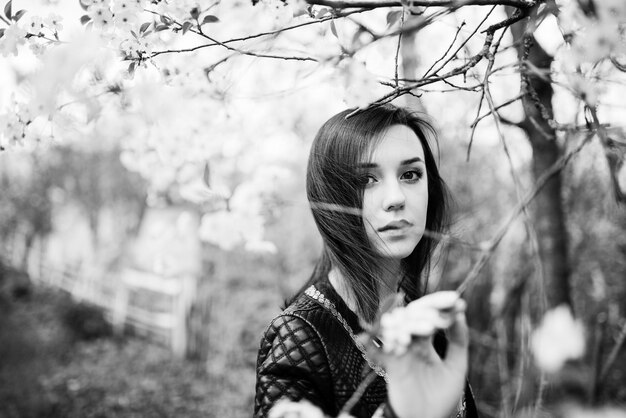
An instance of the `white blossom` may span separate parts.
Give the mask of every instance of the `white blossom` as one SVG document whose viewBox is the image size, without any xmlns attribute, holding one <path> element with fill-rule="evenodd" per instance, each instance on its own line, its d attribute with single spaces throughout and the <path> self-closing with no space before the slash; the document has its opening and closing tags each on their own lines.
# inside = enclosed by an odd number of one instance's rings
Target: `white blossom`
<svg viewBox="0 0 626 418">
<path fill-rule="evenodd" d="M 29 16 L 25 18 L 22 24 L 24 29 L 30 34 L 39 35 L 43 30 L 45 26 L 42 17 L 34 15 L 35 16 Z"/>
<path fill-rule="evenodd" d="M 2 37 L 0 37 L 0 54 L 6 57 L 10 55 L 17 55 L 18 51 L 18 46 L 25 43 L 25 38 L 27 33 L 24 29 L 20 27 L 15 24 L 11 24 L 6 28 L 4 33 Z"/>
<path fill-rule="evenodd" d="M 29 47 L 35 56 L 42 56 L 46 49 L 46 46 L 42 43 L 36 40 L 31 38 L 29 43 Z"/>
<path fill-rule="evenodd" d="M 139 17 L 137 12 L 129 11 L 124 11 L 122 12 L 118 12 L 114 14 L 114 18 L 116 26 L 122 29 L 130 29 L 136 26 Z"/>
<path fill-rule="evenodd" d="M 123 40 L 120 44 L 120 49 L 126 58 L 140 59 L 145 59 L 152 54 L 152 47 L 150 43 L 143 38 L 138 39 L 133 37 Z"/>
<path fill-rule="evenodd" d="M 558 22 L 559 26 L 565 34 L 569 34 L 578 30 L 586 24 L 586 18 L 574 0 L 557 0 L 557 4 L 559 8 Z"/>
<path fill-rule="evenodd" d="M 384 343 L 384 348 L 385 352 L 401 355 L 405 353 L 411 341 L 412 337 L 410 332 L 407 326 L 407 322 L 405 316 L 405 310 L 402 308 L 397 308 L 392 311 L 383 314 L 381 318 L 381 336 Z"/>
<path fill-rule="evenodd" d="M 5 114 L 0 114 L 0 138 L 4 138 L 4 141 L 1 143 L 3 147 L 11 147 L 22 142 L 24 131 L 24 126 L 15 113 L 9 113 Z"/>
<path fill-rule="evenodd" d="M 378 84 L 373 74 L 368 71 L 364 64 L 355 60 L 350 59 L 342 61 L 340 68 L 343 78 L 345 90 L 345 99 L 348 105 L 356 107 L 363 108 L 367 106 L 377 98 L 376 93 L 378 89 Z"/>
<path fill-rule="evenodd" d="M 309 402 L 306 401 L 294 402 L 286 400 L 279 400 L 269 412 L 269 418 L 324 418 L 324 414 L 320 409 Z"/>
<path fill-rule="evenodd" d="M 617 22 L 626 22 L 626 2 L 622 0 L 601 0 L 594 3 L 599 19 L 603 20 L 607 20 Z"/>
<path fill-rule="evenodd" d="M 305 0 L 288 0 L 287 3 L 292 9 L 292 12 L 294 16 L 306 13 L 306 10 L 310 7 L 309 3 Z"/>
<path fill-rule="evenodd" d="M 620 42 L 620 34 L 615 25 L 610 24 L 606 24 L 602 22 L 590 22 L 590 24 L 574 38 L 572 45 L 572 53 L 578 56 L 580 62 L 596 62 L 609 56 L 612 52 L 616 50 Z"/>
<path fill-rule="evenodd" d="M 119 13 L 139 13 L 143 11 L 143 2 L 139 1 L 127 0 L 118 0 L 113 4 L 112 9 L 113 13 L 116 15 Z"/>
<path fill-rule="evenodd" d="M 284 27 L 293 19 L 294 15 L 294 10 L 290 2 L 286 3 L 280 0 L 261 0 L 257 6 L 265 8 L 267 12 L 271 13 L 274 17 L 276 27 Z"/>
<path fill-rule="evenodd" d="M 567 80 L 574 94 L 590 106 L 594 106 L 597 104 L 599 95 L 602 93 L 602 89 L 601 85 L 588 79 L 579 73 L 571 73 L 567 75 Z"/>
<path fill-rule="evenodd" d="M 573 318 L 569 307 L 562 305 L 546 313 L 539 327 L 533 332 L 532 336 L 531 347 L 537 366 L 546 372 L 553 373 L 557 371 L 564 365 L 567 360 L 580 358 L 583 355 L 585 343 L 583 326 L 581 322 Z"/>
<path fill-rule="evenodd" d="M 58 32 L 62 30 L 63 30 L 63 26 L 61 23 L 63 19 L 63 17 L 57 14 L 51 14 L 45 19 L 44 20 L 44 25 L 54 32 Z"/>
<path fill-rule="evenodd" d="M 247 213 L 243 214 L 235 211 L 221 211 L 219 212 L 205 214 L 202 219 L 200 229 L 200 236 L 202 240 L 212 243 L 227 251 L 249 242 L 258 244 L 263 242 L 262 236 L 264 232 L 263 219 L 260 215 L 256 215 Z"/>
<path fill-rule="evenodd" d="M 112 27 L 113 21 L 113 14 L 107 5 L 93 2 L 95 3 L 88 8 L 88 14 L 92 20 L 94 27 L 104 29 Z"/>
<path fill-rule="evenodd" d="M 400 355 L 405 353 L 412 340 L 413 336 L 424 337 L 431 337 L 436 330 L 448 328 L 452 323 L 454 315 L 442 313 L 447 310 L 453 312 L 460 297 L 455 291 L 441 291 L 432 293 L 410 303 L 405 307 L 397 307 L 381 316 L 381 335 L 384 352 Z"/>
</svg>

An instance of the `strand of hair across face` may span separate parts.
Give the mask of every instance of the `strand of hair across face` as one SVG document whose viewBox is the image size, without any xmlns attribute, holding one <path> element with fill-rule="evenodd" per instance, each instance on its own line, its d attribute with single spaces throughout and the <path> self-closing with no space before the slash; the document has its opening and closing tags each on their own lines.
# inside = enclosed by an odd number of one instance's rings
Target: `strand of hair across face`
<svg viewBox="0 0 626 418">
<path fill-rule="evenodd" d="M 425 230 L 424 232 L 424 236 L 443 243 L 455 243 L 479 251 L 483 248 L 481 245 L 460 239 L 450 234 L 439 233 L 435 231 Z M 362 216 L 362 210 L 358 208 L 354 208 L 330 203 L 318 202 L 308 202 L 312 210 L 322 210 L 331 211 L 349 214 L 357 216 Z"/>
</svg>

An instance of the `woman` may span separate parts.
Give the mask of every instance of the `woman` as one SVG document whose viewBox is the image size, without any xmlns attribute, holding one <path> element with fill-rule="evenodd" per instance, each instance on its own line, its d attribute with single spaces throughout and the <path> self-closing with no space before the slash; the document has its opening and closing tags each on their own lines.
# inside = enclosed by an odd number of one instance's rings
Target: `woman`
<svg viewBox="0 0 626 418">
<path fill-rule="evenodd" d="M 384 348 L 377 355 L 357 336 L 363 332 L 363 324 L 375 324 L 382 303 L 400 290 L 405 294 L 405 303 L 417 300 L 422 294 L 429 261 L 436 243 L 425 231 L 442 232 L 446 218 L 446 187 L 439 173 L 426 136 L 435 133 L 429 124 L 408 110 L 387 104 L 349 116 L 350 109 L 335 115 L 321 127 L 312 145 L 307 170 L 307 196 L 324 245 L 322 255 L 309 281 L 268 328 L 263 337 L 258 357 L 255 408 L 255 417 L 265 417 L 278 400 L 309 401 L 331 417 L 345 411 L 358 418 L 376 416 L 407 418 L 422 417 L 477 416 L 470 390 L 464 389 L 467 366 L 467 329 L 464 318 L 464 302 L 455 296 L 442 304 L 436 295 L 429 295 L 415 302 L 418 323 L 427 325 L 424 332 L 415 332 L 406 353 L 391 353 L 389 340 L 374 338 L 375 345 Z M 359 385 L 372 372 L 376 376 L 355 405 L 345 406 Z M 447 337 L 437 329 L 448 328 Z"/>
</svg>

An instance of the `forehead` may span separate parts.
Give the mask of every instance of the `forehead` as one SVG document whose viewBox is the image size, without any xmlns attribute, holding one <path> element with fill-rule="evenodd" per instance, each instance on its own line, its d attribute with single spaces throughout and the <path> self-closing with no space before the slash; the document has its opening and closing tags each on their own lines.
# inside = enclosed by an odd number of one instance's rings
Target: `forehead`
<svg viewBox="0 0 626 418">
<path fill-rule="evenodd" d="M 396 124 L 391 126 L 382 132 L 378 141 L 375 142 L 369 153 L 368 161 L 376 163 L 389 162 L 393 162 L 397 160 L 404 160 L 408 158 L 419 157 L 424 161 L 424 151 L 420 140 L 412 129 L 405 125 Z"/>
</svg>

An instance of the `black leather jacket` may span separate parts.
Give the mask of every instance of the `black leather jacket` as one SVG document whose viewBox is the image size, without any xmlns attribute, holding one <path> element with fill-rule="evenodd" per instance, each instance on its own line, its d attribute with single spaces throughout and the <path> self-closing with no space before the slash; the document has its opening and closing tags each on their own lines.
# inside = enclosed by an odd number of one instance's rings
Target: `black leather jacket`
<svg viewBox="0 0 626 418">
<path fill-rule="evenodd" d="M 258 356 L 254 418 L 265 418 L 273 405 L 282 397 L 293 401 L 306 400 L 321 408 L 326 415 L 336 417 L 344 405 L 350 398 L 363 378 L 375 368 L 378 374 L 350 412 L 355 418 L 370 418 L 380 407 L 384 417 L 394 416 L 389 407 L 385 405 L 387 394 L 384 371 L 366 359 L 354 337 L 362 331 L 357 317 L 345 304 L 327 280 L 321 280 L 302 294 L 270 324 L 262 339 Z M 476 418 L 476 410 L 470 390 L 466 390 L 466 395 L 458 417 Z"/>
</svg>

